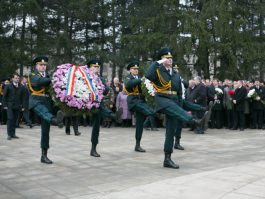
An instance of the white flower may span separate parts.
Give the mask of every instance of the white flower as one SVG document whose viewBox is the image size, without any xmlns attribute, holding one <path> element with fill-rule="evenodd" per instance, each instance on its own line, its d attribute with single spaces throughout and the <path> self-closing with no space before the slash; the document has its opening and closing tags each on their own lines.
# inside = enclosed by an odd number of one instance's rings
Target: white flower
<svg viewBox="0 0 265 199">
<path fill-rule="evenodd" d="M 223 91 L 219 88 L 215 88 L 215 90 L 217 93 L 218 94 L 223 94 Z"/>
<path fill-rule="evenodd" d="M 255 89 L 252 89 L 248 92 L 247 97 L 250 98 L 254 95 L 255 91 Z"/>
<path fill-rule="evenodd" d="M 155 96 L 155 90 L 150 80 L 145 78 L 144 81 L 144 83 L 148 91 L 148 92 L 151 96 Z"/>
</svg>

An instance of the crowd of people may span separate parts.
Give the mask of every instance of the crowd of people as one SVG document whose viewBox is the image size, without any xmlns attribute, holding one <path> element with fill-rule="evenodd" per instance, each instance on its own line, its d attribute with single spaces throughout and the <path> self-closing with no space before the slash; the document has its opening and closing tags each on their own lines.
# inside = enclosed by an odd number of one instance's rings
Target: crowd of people
<svg viewBox="0 0 265 199">
<path fill-rule="evenodd" d="M 223 81 L 215 79 L 211 80 L 207 79 L 202 79 L 198 76 L 188 81 L 183 81 L 185 88 L 184 96 L 187 101 L 206 107 L 210 100 L 214 102 L 211 118 L 209 122 L 209 128 L 216 129 L 226 128 L 232 130 L 244 130 L 245 128 L 256 129 L 265 129 L 265 105 L 263 100 L 265 100 L 265 88 L 264 83 L 257 80 L 253 81 L 240 80 L 234 81 L 227 79 Z M 116 119 L 103 118 L 101 122 L 102 127 L 110 128 L 112 126 L 130 127 L 135 126 L 135 114 L 129 110 L 127 102 L 127 94 L 122 84 L 116 76 L 112 81 L 110 80 L 106 81 L 106 85 L 110 88 L 108 92 L 104 97 L 104 106 L 116 114 Z M 15 114 L 16 120 L 15 126 L 18 128 L 22 128 L 21 124 L 23 123 L 31 128 L 36 125 L 40 125 L 40 118 L 32 111 L 28 110 L 28 104 L 30 92 L 28 85 L 28 76 L 19 77 L 16 73 L 11 79 L 3 79 L 0 86 L 0 124 L 4 125 L 8 123 L 7 112 L 3 103 L 3 96 L 5 87 L 10 89 L 10 83 L 18 82 L 17 83 L 21 99 L 13 99 L 17 101 L 19 100 L 24 102 L 24 104 L 20 104 L 17 113 Z M 81 134 L 78 130 L 78 126 L 82 125 L 84 126 L 91 125 L 91 118 L 85 115 L 83 116 L 67 117 L 63 120 L 66 126 L 65 131 L 66 134 L 70 134 L 70 127 L 72 124 L 75 135 L 79 135 Z M 147 117 L 144 124 L 145 129 L 157 131 L 157 127 L 161 127 L 165 126 L 164 117 L 159 114 L 154 114 L 155 124 L 150 123 L 150 118 Z M 202 118 L 202 112 L 198 111 L 193 111 L 192 114 L 199 118 Z M 190 127 L 195 133 L 199 134 L 204 133 L 203 129 L 194 129 Z M 255 98 L 248 96 L 249 91 L 253 89 L 255 90 Z M 55 106 L 53 110 L 57 110 Z"/>
<path fill-rule="evenodd" d="M 135 147 L 135 151 L 140 152 L 145 152 L 140 144 L 144 127 L 145 129 L 157 131 L 157 127 L 166 127 L 166 135 L 164 149 L 165 154 L 164 167 L 175 168 L 180 168 L 171 159 L 172 149 L 185 150 L 180 144 L 181 132 L 182 128 L 187 126 L 197 134 L 203 134 L 207 128 L 215 128 L 219 129 L 223 128 L 242 131 L 246 128 L 257 129 L 264 129 L 265 125 L 265 88 L 263 83 L 257 80 L 253 81 L 238 80 L 234 81 L 227 79 L 223 81 L 215 79 L 211 80 L 202 78 L 198 76 L 188 81 L 181 79 L 179 68 L 173 62 L 172 55 L 169 48 L 165 48 L 160 51 L 159 60 L 151 64 L 145 73 L 145 77 L 151 81 L 155 92 L 154 100 L 157 108 L 153 109 L 146 101 L 141 89 L 142 79 L 138 74 L 139 62 L 135 61 L 129 63 L 127 67 L 129 74 L 122 83 L 116 77 L 112 80 L 105 81 L 99 74 L 101 64 L 100 60 L 94 59 L 89 61 L 87 66 L 94 70 L 105 86 L 104 97 L 98 111 L 89 116 L 85 115 L 79 116 L 71 114 L 67 115 L 57 108 L 53 106 L 52 99 L 49 95 L 48 88 L 51 83 L 51 77 L 46 71 L 46 66 L 49 59 L 45 56 L 37 56 L 33 61 L 37 68 L 28 76 L 21 77 L 15 72 L 10 79 L 5 79 L 1 82 L 0 91 L 0 121 L 2 125 L 7 125 L 7 140 L 16 139 L 20 138 L 16 135 L 16 128 L 20 127 L 21 121 L 31 128 L 35 125 L 41 125 L 41 146 L 42 152 L 41 163 L 52 164 L 52 162 L 47 156 L 47 152 L 49 148 L 49 137 L 50 125 L 55 125 L 62 128 L 65 123 L 65 134 L 70 135 L 72 124 L 75 135 L 80 137 L 81 133 L 78 128 L 81 125 L 92 125 L 91 141 L 92 145 L 90 155 L 96 157 L 100 157 L 96 150 L 99 136 L 100 126 L 108 128 L 112 126 L 130 127 L 136 126 L 135 138 L 136 142 Z"/>
</svg>

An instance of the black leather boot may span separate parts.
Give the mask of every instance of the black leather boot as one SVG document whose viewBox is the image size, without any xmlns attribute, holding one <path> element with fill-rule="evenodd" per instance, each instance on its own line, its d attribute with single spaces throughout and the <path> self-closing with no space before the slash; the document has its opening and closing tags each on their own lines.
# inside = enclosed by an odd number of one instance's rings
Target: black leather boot
<svg viewBox="0 0 265 199">
<path fill-rule="evenodd" d="M 77 131 L 76 133 L 75 131 L 75 136 L 77 136 L 81 135 L 81 132 Z"/>
<path fill-rule="evenodd" d="M 140 141 L 136 141 L 135 150 L 135 151 L 140 152 L 146 152 L 140 145 Z"/>
<path fill-rule="evenodd" d="M 101 156 L 97 153 L 96 148 L 96 144 L 92 144 L 92 146 L 91 150 L 90 155 L 95 157 L 99 157 Z"/>
<path fill-rule="evenodd" d="M 171 153 L 165 153 L 165 159 L 163 165 L 163 166 L 168 168 L 179 169 L 179 165 L 175 164 L 171 159 Z"/>
<path fill-rule="evenodd" d="M 180 145 L 180 138 L 176 138 L 175 141 L 175 143 L 174 148 L 180 150 L 184 150 L 184 147 Z"/>
<path fill-rule="evenodd" d="M 49 150 L 45 149 L 42 149 L 42 153 L 41 160 L 42 163 L 50 164 L 54 163 L 47 157 L 47 151 Z"/>
<path fill-rule="evenodd" d="M 51 124 L 58 126 L 59 128 L 63 128 L 64 125 L 63 124 L 64 115 L 62 111 L 60 109 L 57 113 L 56 117 L 53 117 L 51 121 Z"/>
</svg>

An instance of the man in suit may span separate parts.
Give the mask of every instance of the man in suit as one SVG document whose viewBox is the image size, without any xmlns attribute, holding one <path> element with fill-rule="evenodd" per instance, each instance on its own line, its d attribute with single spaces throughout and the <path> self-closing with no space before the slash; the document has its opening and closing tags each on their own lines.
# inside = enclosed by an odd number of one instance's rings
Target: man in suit
<svg viewBox="0 0 265 199">
<path fill-rule="evenodd" d="M 182 93 L 181 80 L 179 74 L 172 70 L 172 63 L 173 63 L 171 50 L 168 48 L 163 48 L 159 53 L 159 60 L 151 64 L 145 73 L 145 77 L 149 79 L 153 84 L 157 91 L 155 95 L 156 111 L 166 114 L 166 135 L 164 147 L 165 158 L 162 166 L 170 168 L 177 169 L 180 167 L 171 160 L 171 155 L 173 151 L 174 137 L 177 125 L 178 125 L 178 120 L 187 123 L 194 125 L 201 125 L 205 122 L 206 114 L 203 119 L 199 120 L 194 118 L 180 107 L 180 101 L 182 98 Z"/>
<path fill-rule="evenodd" d="M 24 111 L 25 107 L 25 100 L 23 97 L 23 87 L 19 82 L 20 78 L 18 74 L 14 73 L 12 76 L 12 80 L 10 84 L 5 87 L 3 95 L 3 106 L 6 111 L 7 109 L 7 140 L 11 140 L 13 138 L 19 138 L 16 134 L 15 129 L 16 131 L 16 122 L 18 118 L 20 110 Z"/>
<path fill-rule="evenodd" d="M 223 125 L 222 122 L 223 121 L 222 119 L 223 101 L 223 94 L 216 91 L 216 88 L 218 88 L 222 90 L 222 88 L 220 87 L 217 79 L 216 79 L 214 80 L 213 81 L 213 85 L 209 87 L 209 93 L 214 93 L 214 104 L 212 113 L 211 118 L 211 127 L 214 128 L 221 129 Z"/>
<path fill-rule="evenodd" d="M 265 89 L 261 87 L 260 83 L 261 82 L 257 80 L 254 82 L 254 86 L 250 89 L 255 89 L 255 93 L 257 94 L 257 97 L 253 99 L 252 97 L 251 101 L 252 99 L 252 105 L 251 103 L 252 108 L 253 124 L 253 129 L 259 128 L 257 129 L 262 129 L 263 123 L 263 117 L 264 119 L 263 112 L 264 108 L 265 110 L 265 105 L 263 104 L 262 104 L 261 100 L 265 100 Z"/>
<path fill-rule="evenodd" d="M 114 120 L 116 118 L 115 117 L 114 113 L 110 110 L 104 107 L 104 101 L 102 100 L 98 109 L 92 116 L 92 128 L 91 141 L 92 145 L 90 153 L 91 156 L 96 157 L 100 157 L 100 154 L 98 154 L 96 148 L 98 144 L 99 140 L 99 136 L 101 119 L 103 117 L 108 117 Z M 103 93 L 103 95 L 107 95 L 109 91 L 109 87 L 107 86 L 103 77 L 100 77 L 100 68 L 102 64 L 102 62 L 98 59 L 91 59 L 87 64 L 88 67 L 96 73 L 101 80 L 105 87 L 105 89 Z"/>
<path fill-rule="evenodd" d="M 39 55 L 33 59 L 33 63 L 35 66 L 35 71 L 30 74 L 28 84 L 31 94 L 29 98 L 29 109 L 33 109 L 33 112 L 41 118 L 41 146 L 42 152 L 41 159 L 41 163 L 50 164 L 54 163 L 47 157 L 49 146 L 49 142 L 50 124 L 56 125 L 61 128 L 63 127 L 63 119 L 64 115 L 63 115 L 62 111 L 58 111 L 56 117 L 51 113 L 52 109 L 52 103 L 51 98 L 48 94 L 48 88 L 51 82 L 51 78 L 46 71 L 47 66 L 48 62 L 48 57 L 43 55 Z"/>
<path fill-rule="evenodd" d="M 24 119 L 27 126 L 29 126 L 31 128 L 33 127 L 32 122 L 29 117 L 29 111 L 28 109 L 29 105 L 29 101 L 30 91 L 28 87 L 28 76 L 23 76 L 22 81 L 21 79 L 21 83 L 23 86 L 23 94 L 25 102 L 24 112 L 23 110 L 20 114 L 20 117 L 18 118 L 16 126 L 19 126 L 19 122 L 22 116 L 23 116 Z"/>
<path fill-rule="evenodd" d="M 193 96 L 193 103 L 197 104 L 203 107 L 206 107 L 207 105 L 207 92 L 206 87 L 202 82 L 201 77 L 198 76 L 194 78 L 195 84 L 196 85 Z M 204 116 L 204 112 L 206 111 L 200 110 L 195 112 L 196 116 L 196 117 L 200 119 Z M 197 127 L 194 132 L 197 134 L 202 134 L 204 133 L 204 129 L 202 125 L 201 127 Z"/>
<path fill-rule="evenodd" d="M 130 73 L 125 79 L 125 88 L 127 95 L 128 95 L 127 100 L 128 107 L 130 111 L 135 112 L 136 116 L 136 127 L 135 138 L 136 140 L 135 151 L 140 152 L 145 152 L 145 150 L 140 146 L 143 130 L 145 118 L 143 117 L 149 117 L 151 124 L 152 127 L 155 126 L 154 116 L 154 112 L 152 108 L 147 104 L 143 95 L 142 96 L 141 83 L 141 79 L 138 74 L 139 63 L 138 61 L 134 61 L 130 63 L 129 63 L 127 67 L 127 69 Z"/>
<path fill-rule="evenodd" d="M 237 130 L 238 126 L 240 129 L 240 131 L 243 131 L 245 127 L 245 117 L 244 113 L 245 109 L 245 100 L 247 95 L 247 91 L 245 87 L 243 87 L 243 81 L 239 80 L 240 81 L 237 81 L 235 92 L 232 98 L 233 99 L 234 109 L 234 125 L 232 129 L 233 130 Z"/>
</svg>

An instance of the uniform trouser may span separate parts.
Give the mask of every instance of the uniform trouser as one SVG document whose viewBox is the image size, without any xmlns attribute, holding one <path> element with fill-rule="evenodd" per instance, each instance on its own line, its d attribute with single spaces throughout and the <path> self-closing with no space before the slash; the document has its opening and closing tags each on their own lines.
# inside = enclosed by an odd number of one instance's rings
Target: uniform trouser
<svg viewBox="0 0 265 199">
<path fill-rule="evenodd" d="M 45 103 L 41 104 L 37 104 L 33 109 L 34 113 L 40 117 L 41 119 L 41 140 L 40 144 L 42 149 L 48 149 L 49 147 L 49 140 L 50 124 L 53 117 L 53 116 L 51 113 L 51 105 L 48 103 Z"/>
<path fill-rule="evenodd" d="M 193 117 L 190 115 L 179 106 L 177 104 L 174 106 L 169 106 L 159 111 L 166 115 L 166 136 L 164 146 L 164 152 L 167 153 L 171 153 L 173 152 L 174 136 L 176 132 L 176 128 L 178 127 L 179 122 L 184 122 L 188 123 L 192 121 Z"/>
<path fill-rule="evenodd" d="M 242 129 L 246 128 L 245 127 L 245 118 L 244 111 L 234 111 L 234 128 L 238 128 L 238 127 Z"/>
<path fill-rule="evenodd" d="M 7 132 L 8 136 L 15 136 L 16 122 L 19 114 L 19 110 L 17 109 L 9 109 L 8 107 L 7 112 Z"/>
<path fill-rule="evenodd" d="M 252 114 L 253 118 L 253 125 L 254 127 L 258 126 L 258 128 L 262 128 L 263 124 L 263 110 L 253 110 Z"/>
<path fill-rule="evenodd" d="M 141 141 L 143 130 L 144 123 L 145 119 L 145 116 L 154 116 L 154 112 L 151 107 L 149 107 L 147 103 L 141 102 L 142 103 L 137 103 L 132 109 L 132 111 L 134 111 L 136 115 L 136 130 L 135 137 L 136 141 Z M 152 117 L 151 125 L 152 127 L 152 122 L 154 126 L 155 120 L 154 122 L 154 117 Z"/>
<path fill-rule="evenodd" d="M 100 126 L 101 118 L 104 117 L 111 117 L 112 111 L 111 111 L 108 109 L 101 106 L 100 106 L 97 112 L 92 114 L 92 131 L 91 140 L 92 144 L 98 145 L 96 144 L 98 144 L 98 140 L 99 136 Z"/>
<path fill-rule="evenodd" d="M 145 127 L 148 128 L 146 127 L 156 128 L 155 118 L 154 115 L 151 115 L 147 117 L 144 122 L 144 127 Z"/>
<path fill-rule="evenodd" d="M 192 103 L 188 101 L 184 100 L 183 103 L 183 109 L 187 111 L 199 111 L 203 108 L 200 105 Z M 175 133 L 175 137 L 176 139 L 180 139 L 181 137 L 183 122 L 182 123 L 179 119 L 177 122 L 177 125 Z"/>
<path fill-rule="evenodd" d="M 175 133 L 175 138 L 177 139 L 181 139 L 182 127 L 183 123 L 179 120 L 177 120 L 176 128 Z"/>
<path fill-rule="evenodd" d="M 69 132 L 70 134 L 70 127 L 71 123 L 72 123 L 74 131 L 76 134 L 78 131 L 78 117 L 76 116 L 68 116 L 70 117 L 65 117 L 65 130 L 67 134 Z"/>
</svg>

